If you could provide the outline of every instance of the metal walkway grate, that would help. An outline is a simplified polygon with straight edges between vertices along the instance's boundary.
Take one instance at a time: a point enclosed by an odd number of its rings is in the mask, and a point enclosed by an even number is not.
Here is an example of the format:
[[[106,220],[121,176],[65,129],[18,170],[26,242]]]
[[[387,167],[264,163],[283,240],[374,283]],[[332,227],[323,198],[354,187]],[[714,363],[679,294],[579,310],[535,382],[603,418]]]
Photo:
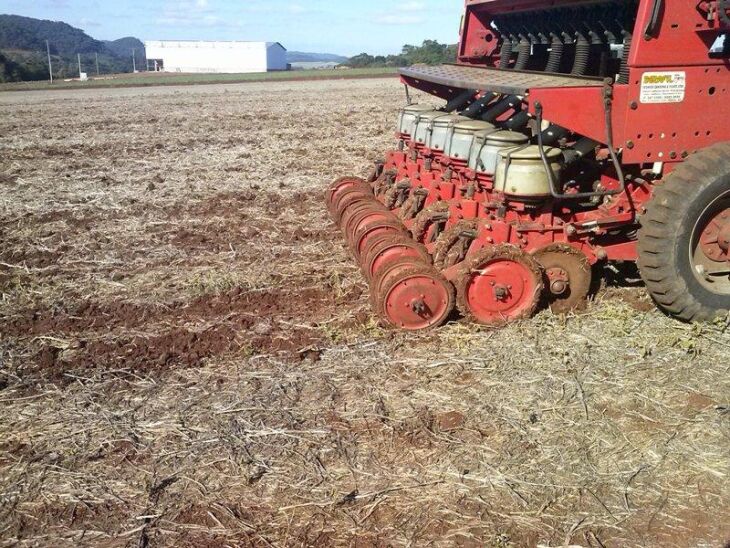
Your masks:
[[[526,93],[529,89],[540,88],[594,87],[603,86],[603,80],[599,78],[578,77],[558,74],[507,70],[485,67],[476,67],[452,64],[435,66],[425,66],[404,68],[399,70],[401,75],[411,79],[438,84],[451,87],[520,95]]]

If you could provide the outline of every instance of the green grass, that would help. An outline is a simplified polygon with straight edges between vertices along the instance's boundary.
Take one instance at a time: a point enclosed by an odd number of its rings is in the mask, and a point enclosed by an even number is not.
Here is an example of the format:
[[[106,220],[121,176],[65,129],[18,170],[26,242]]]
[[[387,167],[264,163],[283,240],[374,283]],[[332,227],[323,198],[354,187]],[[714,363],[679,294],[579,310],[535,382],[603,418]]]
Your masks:
[[[110,76],[105,79],[91,79],[85,82],[56,80],[52,85],[48,81],[34,82],[6,83],[0,85],[0,91],[17,91],[59,89],[134,87],[170,85],[186,85],[275,81],[327,79],[343,79],[377,77],[392,75],[396,75],[396,69],[390,68],[364,68],[360,69],[338,70],[334,69],[240,74],[196,74],[150,73],[128,74]]]

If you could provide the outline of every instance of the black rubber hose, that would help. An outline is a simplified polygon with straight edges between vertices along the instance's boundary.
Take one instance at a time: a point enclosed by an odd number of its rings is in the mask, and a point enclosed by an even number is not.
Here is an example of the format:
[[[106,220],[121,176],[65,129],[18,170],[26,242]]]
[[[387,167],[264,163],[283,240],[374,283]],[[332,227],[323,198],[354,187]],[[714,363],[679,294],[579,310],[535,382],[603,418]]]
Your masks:
[[[475,118],[483,113],[487,108],[490,103],[497,97],[497,93],[490,93],[492,92],[486,94],[481,98],[475,101],[464,110],[461,114],[466,117]]]
[[[561,39],[556,35],[552,35],[551,48],[545,70],[547,72],[558,72],[560,68],[565,46]]]
[[[527,38],[521,37],[518,48],[518,56],[514,68],[516,70],[522,70],[526,69],[530,58],[531,52],[531,42]]]
[[[575,45],[575,58],[571,74],[577,76],[585,75],[587,70],[590,53],[590,44],[586,38],[582,33],[578,33]]]
[[[522,101],[518,96],[510,95],[501,100],[487,110],[481,117],[482,120],[492,123],[500,116],[512,109],[517,109],[522,107]]]
[[[530,117],[526,110],[522,110],[514,116],[508,120],[504,122],[504,128],[513,131],[518,131],[523,129],[529,123]]]
[[[563,156],[564,156],[566,165],[569,165],[592,153],[599,144],[599,143],[589,138],[584,137],[579,140],[570,148],[563,151]]]
[[[512,40],[507,37],[504,37],[502,46],[500,52],[500,68],[503,69],[509,68],[509,63],[511,59],[513,48],[512,44]]]
[[[632,36],[630,33],[626,33],[625,36],[619,77],[617,82],[620,84],[629,84],[629,59],[632,42]]]
[[[472,90],[468,89],[457,95],[449,101],[447,103],[443,108],[444,111],[449,112],[457,111],[467,107],[473,100],[477,92],[476,90]]]
[[[547,128],[539,133],[540,139],[543,144],[547,146],[551,146],[556,144],[562,139],[567,137],[570,133],[570,131],[563,127],[555,124],[550,124]]]

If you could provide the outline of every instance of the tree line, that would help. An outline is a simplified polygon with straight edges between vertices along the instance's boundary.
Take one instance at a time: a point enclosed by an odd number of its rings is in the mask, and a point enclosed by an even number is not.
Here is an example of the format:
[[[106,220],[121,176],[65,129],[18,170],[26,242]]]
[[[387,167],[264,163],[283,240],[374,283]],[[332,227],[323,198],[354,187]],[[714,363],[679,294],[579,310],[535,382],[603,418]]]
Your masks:
[[[384,56],[380,55],[374,56],[366,53],[362,53],[351,58],[345,64],[354,68],[377,67],[400,67],[418,64],[426,64],[430,65],[455,62],[457,58],[457,45],[442,44],[435,40],[425,40],[421,46],[404,45],[399,54]]]

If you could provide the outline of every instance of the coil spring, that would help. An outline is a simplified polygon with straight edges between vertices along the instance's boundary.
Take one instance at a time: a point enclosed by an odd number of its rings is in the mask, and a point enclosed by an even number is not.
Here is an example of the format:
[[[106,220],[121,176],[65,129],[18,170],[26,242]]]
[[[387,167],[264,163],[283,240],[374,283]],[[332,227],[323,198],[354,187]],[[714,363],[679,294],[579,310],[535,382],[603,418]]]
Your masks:
[[[564,50],[564,43],[557,37],[553,37],[551,44],[551,49],[546,66],[545,71],[548,72],[558,72],[560,67],[563,54]]]
[[[579,34],[575,44],[575,58],[571,74],[578,76],[585,75],[587,68],[590,55],[590,44],[582,34]]]
[[[531,51],[531,44],[529,40],[523,38],[520,40],[518,48],[518,56],[514,68],[517,70],[524,70],[527,66],[530,57]]]
[[[503,41],[502,47],[500,53],[500,68],[504,69],[509,68],[509,64],[512,54],[513,47],[512,46],[512,41],[507,38],[506,37]]]
[[[629,84],[629,66],[628,64],[632,41],[632,35],[627,33],[625,37],[619,77],[617,82],[620,84]]]

